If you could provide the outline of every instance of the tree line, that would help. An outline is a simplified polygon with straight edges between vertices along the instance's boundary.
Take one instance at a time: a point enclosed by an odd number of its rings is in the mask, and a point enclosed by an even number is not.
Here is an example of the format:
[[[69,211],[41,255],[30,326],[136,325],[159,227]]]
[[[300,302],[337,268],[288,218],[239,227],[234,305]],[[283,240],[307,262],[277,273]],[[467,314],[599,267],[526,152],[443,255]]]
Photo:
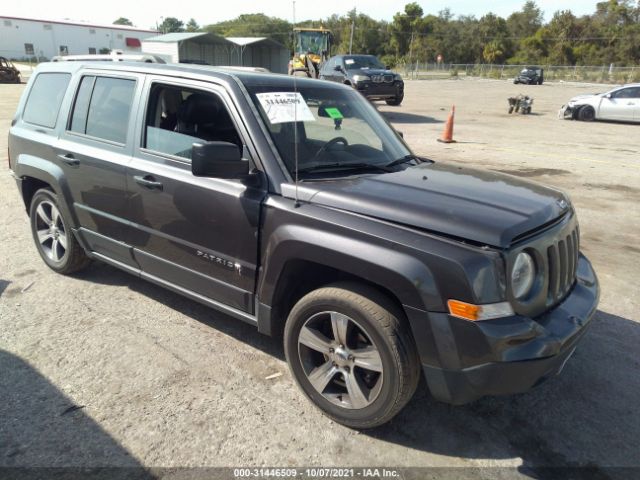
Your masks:
[[[334,37],[333,54],[352,52],[377,55],[388,65],[435,62],[440,54],[446,63],[550,64],[555,65],[608,65],[627,66],[638,65],[640,58],[640,0],[607,0],[597,4],[595,12],[589,15],[576,16],[569,10],[556,11],[550,21],[545,23],[543,13],[535,1],[528,1],[517,11],[505,18],[489,13],[479,18],[468,15],[456,15],[449,9],[441,10],[438,15],[426,14],[418,3],[409,3],[389,21],[377,20],[355,9],[344,15],[332,15],[324,19],[296,22],[297,27],[324,27],[332,30]],[[264,36],[272,38],[292,49],[292,23],[286,20],[261,14],[244,14],[234,19],[200,27],[193,18],[186,23],[172,17],[165,18],[158,28],[163,33],[174,31],[205,31],[224,36]]]

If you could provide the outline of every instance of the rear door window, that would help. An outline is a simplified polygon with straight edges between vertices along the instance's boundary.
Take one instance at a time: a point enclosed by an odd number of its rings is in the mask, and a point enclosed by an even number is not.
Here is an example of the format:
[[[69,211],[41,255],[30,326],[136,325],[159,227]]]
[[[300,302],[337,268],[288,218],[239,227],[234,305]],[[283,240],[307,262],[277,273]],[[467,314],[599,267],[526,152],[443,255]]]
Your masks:
[[[24,121],[32,124],[48,128],[55,128],[56,122],[61,104],[70,81],[71,75],[67,73],[40,73],[36,78],[30,91],[24,111],[23,116]]]
[[[119,78],[92,76],[84,76],[81,82],[75,101],[69,129],[74,132],[125,145],[128,128],[131,107],[136,84],[136,80]]]

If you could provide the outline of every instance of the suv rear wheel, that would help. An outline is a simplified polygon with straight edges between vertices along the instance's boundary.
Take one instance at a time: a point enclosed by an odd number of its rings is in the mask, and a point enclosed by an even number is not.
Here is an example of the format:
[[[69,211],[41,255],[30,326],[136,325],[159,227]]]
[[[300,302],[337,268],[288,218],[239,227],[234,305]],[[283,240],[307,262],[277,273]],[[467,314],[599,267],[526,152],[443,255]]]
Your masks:
[[[57,197],[50,189],[40,189],[35,194],[30,205],[30,220],[32,233],[38,252],[46,264],[55,271],[62,274],[70,274],[85,267],[91,262],[75,238],[69,226],[69,222],[64,217],[60,211]]]
[[[294,378],[310,400],[327,415],[339,423],[355,428],[371,428],[387,422],[397,414],[411,398],[419,381],[420,367],[416,348],[401,311],[376,290],[356,284],[342,283],[316,290],[303,297],[292,309],[285,327],[285,353]]]

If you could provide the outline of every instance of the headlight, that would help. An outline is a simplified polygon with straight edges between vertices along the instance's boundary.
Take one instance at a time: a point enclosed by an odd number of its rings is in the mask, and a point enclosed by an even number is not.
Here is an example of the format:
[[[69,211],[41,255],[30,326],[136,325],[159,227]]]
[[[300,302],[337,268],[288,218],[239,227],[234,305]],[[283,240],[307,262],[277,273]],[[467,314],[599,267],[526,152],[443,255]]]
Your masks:
[[[402,79],[401,75],[397,74],[395,74],[394,80],[397,81],[401,81]]]
[[[535,277],[535,265],[531,256],[524,252],[522,252],[517,255],[511,271],[511,286],[513,294],[515,298],[521,300],[529,294],[533,286]]]
[[[353,81],[356,82],[360,82],[369,81],[370,79],[370,77],[363,75],[354,75],[353,77]]]

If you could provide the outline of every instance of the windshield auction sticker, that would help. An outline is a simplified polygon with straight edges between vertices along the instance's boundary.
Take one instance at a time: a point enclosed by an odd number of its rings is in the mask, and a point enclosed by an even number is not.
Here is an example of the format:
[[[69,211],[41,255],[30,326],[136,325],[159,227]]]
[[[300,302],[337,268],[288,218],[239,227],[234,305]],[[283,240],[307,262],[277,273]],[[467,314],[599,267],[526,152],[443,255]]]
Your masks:
[[[255,94],[267,115],[269,121],[273,124],[306,121],[316,121],[305,100],[299,92],[268,92]]]

